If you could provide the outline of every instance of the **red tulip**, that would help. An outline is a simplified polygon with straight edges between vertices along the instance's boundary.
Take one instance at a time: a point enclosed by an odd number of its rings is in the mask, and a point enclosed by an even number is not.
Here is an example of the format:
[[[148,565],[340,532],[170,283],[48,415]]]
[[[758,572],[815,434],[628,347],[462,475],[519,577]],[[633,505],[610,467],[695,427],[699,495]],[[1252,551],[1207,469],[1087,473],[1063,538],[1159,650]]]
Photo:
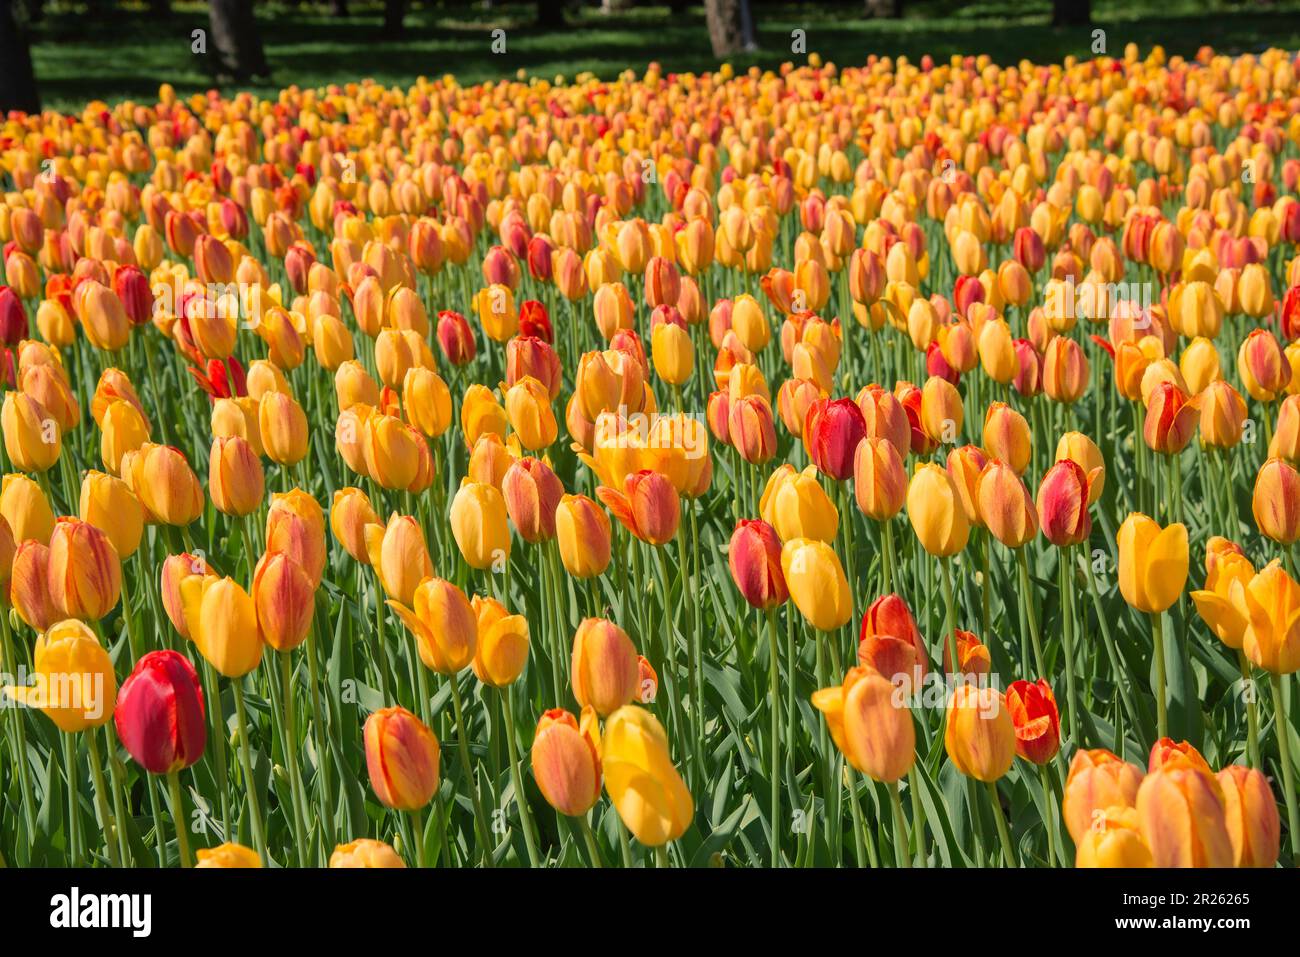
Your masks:
[[[1021,757],[1037,765],[1044,765],[1056,755],[1060,747],[1060,717],[1053,693],[1047,682],[1041,678],[1033,683],[1023,680],[1014,681],[1005,691],[1005,698],[1016,732],[1016,750]]]
[[[848,397],[836,400],[822,399],[811,403],[805,418],[803,437],[810,457],[820,472],[838,481],[851,477],[854,470],[854,455],[858,445],[866,435],[866,421],[858,404]]]
[[[139,661],[118,692],[114,720],[118,736],[133,759],[152,774],[167,774],[192,765],[202,756],[206,741],[206,728],[203,693],[195,669],[184,656],[170,649],[146,653]]]
[[[1044,535],[1055,545],[1062,547],[1079,544],[1087,539],[1091,529],[1091,522],[1088,510],[1089,481],[1081,466],[1069,459],[1057,462],[1045,475],[1039,487],[1037,501],[1040,523]]]
[[[772,526],[761,520],[742,520],[737,523],[728,547],[728,562],[732,577],[745,600],[752,606],[764,611],[777,607],[787,599],[789,594],[781,564],[781,542]]]

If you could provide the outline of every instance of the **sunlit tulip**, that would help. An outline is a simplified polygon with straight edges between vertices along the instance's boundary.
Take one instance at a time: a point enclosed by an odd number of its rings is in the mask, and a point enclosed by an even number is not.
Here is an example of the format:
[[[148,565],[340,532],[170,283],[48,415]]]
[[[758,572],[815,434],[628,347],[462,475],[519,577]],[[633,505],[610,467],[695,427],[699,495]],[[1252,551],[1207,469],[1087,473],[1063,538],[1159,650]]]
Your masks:
[[[1063,794],[1062,811],[1067,829],[1076,845],[1080,845],[1088,831],[1108,808],[1136,808],[1138,791],[1143,779],[1143,772],[1136,766],[1124,761],[1106,749],[1078,750],[1072,759]]]
[[[196,869],[203,868],[233,869],[258,868],[262,866],[257,852],[250,848],[232,842],[228,842],[213,848],[200,848],[195,852],[197,861],[194,865]]]
[[[1024,483],[1012,468],[997,461],[990,461],[979,475],[976,487],[976,508],[989,532],[1008,548],[1018,548],[1030,541],[1037,535],[1039,527],[1038,513],[1033,499]]]
[[[433,566],[430,560],[423,530],[414,518],[393,512],[385,526],[368,525],[363,529],[369,562],[375,570],[388,597],[403,604],[411,605],[418,585],[433,574]]]
[[[584,707],[580,721],[567,711],[557,708],[543,713],[535,731],[530,757],[535,781],[545,800],[561,814],[576,817],[586,814],[599,798],[602,784],[599,726],[593,709]]]
[[[290,651],[308,638],[314,615],[315,587],[306,573],[296,561],[281,553],[267,553],[256,565],[251,591],[261,636],[268,645],[278,651]]]
[[[326,561],[325,520],[323,511],[318,501],[303,490],[296,488],[288,492],[273,494],[266,521],[264,539],[267,552],[284,552],[302,566],[315,585],[319,585]]]
[[[1133,806],[1117,806],[1095,809],[1093,820],[1078,840],[1075,863],[1078,868],[1148,868],[1153,866],[1151,854],[1140,831],[1137,811]]]
[[[60,518],[54,527],[49,546],[49,592],[53,608],[59,617],[96,621],[104,617],[117,605],[121,592],[121,566],[118,553],[106,534],[95,526],[76,518]]]
[[[452,402],[448,386],[435,371],[421,367],[412,367],[406,372],[402,387],[402,405],[407,421],[424,435],[433,438],[440,436],[445,432],[452,420]]]
[[[800,612],[812,627],[820,631],[832,632],[846,624],[852,616],[852,599],[843,568],[837,555],[826,542],[805,538],[793,538],[785,542],[782,549],[781,566],[791,596]]]
[[[1038,765],[1047,764],[1060,749],[1060,716],[1053,693],[1046,680],[1041,678],[1035,682],[1020,680],[1009,685],[1005,694],[1006,704],[1016,731],[1016,752],[1024,759]]]
[[[837,481],[852,477],[854,470],[854,455],[859,444],[868,432],[862,411],[852,399],[845,398],[836,400],[819,400],[810,406],[806,415],[802,435],[809,457],[820,472]]]
[[[854,492],[859,511],[876,521],[885,522],[897,515],[905,503],[908,480],[901,456],[892,442],[882,438],[868,437],[859,442],[854,457]]]
[[[647,846],[658,846],[677,839],[686,831],[694,816],[694,804],[688,789],[671,761],[666,735],[660,722],[645,709],[629,704],[612,713],[606,722],[601,749],[605,788],[625,826],[640,843]]]
[[[440,779],[440,748],[437,736],[412,713],[401,707],[388,707],[375,712],[366,720],[363,733],[367,768],[372,788],[381,803],[396,810],[417,811],[429,803],[438,790]]]
[[[101,530],[112,544],[120,559],[129,558],[137,550],[143,536],[144,524],[144,510],[137,498],[123,480],[92,470],[87,471],[81,486],[78,514],[81,520]],[[0,512],[3,512],[4,500],[0,494]]]
[[[1237,862],[1228,832],[1222,793],[1215,779],[1196,769],[1182,766],[1158,769],[1146,777],[1138,791],[1136,803],[1140,829],[1156,867],[1230,867]]]
[[[23,472],[44,472],[53,466],[58,459],[62,448],[62,431],[58,423],[39,401],[22,392],[6,392],[0,412],[0,426],[2,426],[5,450],[10,462]]]
[[[476,651],[478,624],[471,602],[457,586],[443,579],[426,577],[415,590],[411,607],[399,602],[389,603],[417,640],[417,650],[424,666],[440,674],[455,675],[473,662]]]
[[[949,557],[961,551],[969,538],[970,524],[955,482],[946,470],[930,462],[918,466],[908,486],[907,509],[909,520],[923,548],[932,555],[939,557]]]
[[[818,690],[812,697],[814,706],[823,712],[835,743],[853,767],[874,780],[890,783],[897,782],[911,770],[916,756],[915,728],[911,711],[898,698],[892,679],[871,668],[855,667],[849,670],[841,686]]]
[[[600,618],[587,618],[582,621],[574,635],[570,665],[574,697],[582,707],[591,706],[599,716],[605,717],[636,699],[639,674],[636,649],[627,634],[613,622]]]
[[[961,774],[986,782],[997,781],[1010,769],[1016,755],[1017,737],[1011,714],[1001,692],[989,687],[980,687],[974,684],[961,684],[954,689],[948,707],[945,734],[945,748],[950,759]]]
[[[561,499],[555,513],[556,537],[563,565],[568,574],[577,578],[590,578],[602,574],[609,565],[611,557],[611,526],[608,516],[595,502],[585,495],[565,495]]]
[[[1242,639],[1242,650],[1252,663],[1275,675],[1288,674],[1300,669],[1300,622],[1296,619],[1300,610],[1300,587],[1278,560],[1274,560],[1242,586],[1230,586],[1230,600],[1234,609],[1247,623]]]
[[[1280,544],[1289,546],[1300,538],[1300,473],[1286,460],[1272,457],[1262,466],[1257,474],[1252,495],[1252,510],[1256,525],[1263,534]]]
[[[477,618],[477,637],[472,668],[479,681],[490,686],[501,688],[508,686],[518,679],[527,663],[529,648],[529,629],[527,620],[521,615],[512,615],[495,599],[474,596],[471,603]]]
[[[486,483],[465,481],[451,503],[450,524],[459,550],[471,567],[482,570],[500,568],[510,557],[510,536],[505,503],[500,490]]]
[[[131,757],[151,774],[168,774],[193,765],[202,755],[205,747],[207,728],[203,694],[197,674],[188,660],[176,651],[158,650],[142,655],[118,691],[114,720],[118,738]]]
[[[407,866],[389,844],[372,839],[362,838],[335,847],[328,861],[328,868],[369,868],[402,869]]]
[[[10,700],[41,711],[62,731],[72,733],[101,726],[112,718],[116,700],[117,686],[112,663],[107,652],[87,625],[76,619],[51,623],[36,640],[33,652],[34,669],[31,674],[36,680],[32,686],[6,686],[3,690]]]
[[[190,525],[202,512],[205,500],[199,481],[182,454],[173,447],[146,443],[137,450],[124,457],[122,463],[122,476],[145,508],[149,522],[178,526]]]
[[[0,513],[10,527],[15,541],[19,543],[32,538],[42,544],[48,544],[55,524],[55,519],[47,498],[39,485],[27,476],[19,474],[9,474],[4,476],[0,492]]]
[[[769,523],[759,520],[741,520],[737,524],[728,545],[728,563],[732,578],[741,594],[750,605],[765,612],[785,603],[789,593],[781,566],[781,544],[776,532]]]
[[[839,518],[838,510],[821,485],[815,465],[798,472],[788,464],[777,469],[769,479],[760,500],[759,509],[765,521],[775,529],[783,542],[798,538],[810,538],[833,544],[837,534]]]
[[[1047,473],[1040,484],[1037,499],[1039,522],[1045,537],[1059,547],[1067,547],[1087,541],[1091,529],[1091,519],[1088,511],[1091,498],[1089,477],[1078,463],[1069,458],[1057,462]]]
[[[1263,329],[1254,329],[1242,340],[1237,359],[1238,371],[1245,390],[1257,401],[1268,403],[1275,401],[1286,388],[1291,378],[1291,366],[1284,355],[1281,347],[1271,332]]]
[[[1276,800],[1267,778],[1260,770],[1239,765],[1230,765],[1219,771],[1216,777],[1223,793],[1225,821],[1236,867],[1273,868],[1276,864],[1280,847],[1280,823]]]
[[[252,514],[261,507],[264,494],[264,472],[260,461],[248,441],[239,436],[214,438],[209,459],[209,492],[216,508],[225,514],[240,517]]]

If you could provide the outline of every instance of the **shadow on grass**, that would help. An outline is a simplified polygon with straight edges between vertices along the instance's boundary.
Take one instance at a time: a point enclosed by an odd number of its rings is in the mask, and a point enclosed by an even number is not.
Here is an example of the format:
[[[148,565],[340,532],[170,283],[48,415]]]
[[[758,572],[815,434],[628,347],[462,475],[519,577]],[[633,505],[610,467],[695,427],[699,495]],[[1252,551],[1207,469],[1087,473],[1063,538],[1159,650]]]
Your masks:
[[[408,15],[406,37],[396,41],[381,39],[376,9],[337,19],[312,8],[271,7],[259,14],[263,38],[274,75],[271,81],[241,88],[265,94],[291,84],[311,87],[371,78],[388,85],[408,86],[416,77],[452,74],[466,84],[512,77],[520,70],[543,76],[591,71],[607,79],[630,67],[639,72],[653,59],[671,71],[701,71],[715,66],[701,9],[673,19],[664,8],[640,8],[610,16],[586,10],[563,31],[544,31],[534,26],[532,4],[509,4],[485,10],[474,6],[454,17],[445,9],[420,9]],[[792,29],[806,30],[807,48],[842,66],[861,63],[871,54],[945,60],[954,55],[987,54],[999,63],[1058,61],[1068,55],[1091,56],[1095,28],[1052,28],[1047,3],[991,2],[961,4],[951,0],[914,4],[911,15],[895,22],[856,19],[850,9],[792,5],[758,8],[759,53],[733,59],[736,66],[776,67],[783,61],[803,59],[790,53]],[[66,14],[52,14],[37,28],[34,58],[45,102],[58,109],[75,110],[91,99],[152,99],[163,81],[185,94],[211,86],[204,57],[191,53],[192,31],[208,27],[202,6],[182,5],[166,19],[127,9],[105,24]],[[1136,42],[1144,52],[1159,42],[1172,54],[1192,55],[1204,43],[1230,53],[1300,45],[1300,6],[1272,10],[1215,8],[1208,13],[1184,2],[1124,4],[1095,2],[1096,29],[1104,30],[1107,53],[1120,54],[1127,43]],[[506,29],[507,52],[491,52],[491,30]]]

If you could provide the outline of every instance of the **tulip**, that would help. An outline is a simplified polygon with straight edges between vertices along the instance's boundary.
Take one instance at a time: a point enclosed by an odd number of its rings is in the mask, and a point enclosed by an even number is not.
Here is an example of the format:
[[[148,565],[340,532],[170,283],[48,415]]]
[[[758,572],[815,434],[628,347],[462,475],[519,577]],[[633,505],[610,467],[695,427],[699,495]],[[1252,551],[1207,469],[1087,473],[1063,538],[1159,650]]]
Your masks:
[[[361,838],[344,844],[337,845],[331,854],[328,864],[329,868],[363,868],[404,869],[406,865],[391,846],[384,842],[365,838]]]
[[[43,490],[38,484],[26,475],[12,473],[4,476],[0,488],[0,513],[12,531],[15,542],[20,543],[32,538],[42,544],[48,544],[55,524],[55,517]]]
[[[142,413],[127,400],[115,400],[107,407],[101,420],[101,460],[110,473],[121,475],[123,461],[128,453],[142,448],[149,440],[148,424]]]
[[[980,473],[975,490],[976,508],[990,533],[1008,548],[1017,549],[1032,540],[1038,534],[1039,520],[1033,499],[1015,469],[998,461],[990,461]]]
[[[599,716],[606,717],[636,699],[639,682],[636,650],[626,632],[613,623],[602,618],[587,618],[579,626],[574,636],[571,659],[571,674],[574,696],[582,707],[591,706]]]
[[[418,586],[433,574],[433,567],[429,556],[423,529],[414,518],[393,512],[385,526],[376,524],[366,525],[363,531],[369,563],[375,569],[385,593],[389,598],[406,605],[412,604]]]
[[[687,330],[682,326],[664,322],[654,327],[651,337],[651,348],[655,371],[658,376],[670,385],[677,387],[688,381],[692,375],[695,361],[694,346]]]
[[[530,376],[526,376],[509,388],[505,397],[505,406],[508,420],[521,445],[532,452],[545,448],[554,442],[558,433],[558,426],[551,408],[549,391],[541,382]]]
[[[781,564],[790,594],[800,612],[812,627],[823,632],[833,632],[848,622],[852,616],[852,600],[847,580],[837,555],[826,542],[807,538],[793,538],[785,541],[782,549]]]
[[[366,543],[365,529],[369,525],[380,525],[380,520],[365,493],[358,488],[346,487],[335,492],[330,511],[330,524],[334,536],[353,559],[369,565],[370,558]]]
[[[101,530],[112,544],[120,559],[129,558],[137,550],[143,536],[144,512],[138,499],[125,482],[113,476],[91,470],[86,472],[81,488],[79,502],[79,516],[82,521]],[[3,496],[0,494],[0,512],[3,512]]]
[[[657,847],[682,836],[694,817],[694,804],[689,791],[671,761],[664,729],[654,716],[640,707],[628,705],[611,714],[606,723],[601,750],[605,787],[622,821],[642,845]]]
[[[1155,451],[1166,454],[1176,454],[1184,449],[1192,437],[1201,418],[1197,401],[1190,398],[1174,383],[1160,382],[1149,396],[1143,428],[1143,437],[1149,447]]]
[[[388,707],[372,713],[365,723],[363,735],[368,775],[376,797],[385,806],[396,810],[419,811],[429,803],[439,788],[440,746],[436,735],[413,714],[402,707]]]
[[[266,455],[277,463],[288,466],[295,465],[307,456],[308,448],[308,436],[306,415],[300,405],[286,392],[267,392],[260,400],[258,417],[260,433]]]
[[[823,689],[813,694],[813,704],[824,714],[836,745],[855,769],[876,781],[894,785],[912,769],[916,755],[915,730],[911,711],[897,700],[891,678],[869,668],[856,667],[850,669],[841,686]]]
[[[1046,538],[1056,546],[1066,548],[1086,541],[1091,531],[1091,521],[1088,509],[1091,498],[1091,480],[1080,464],[1070,459],[1058,461],[1045,475],[1039,487],[1037,502],[1039,522]]]
[[[854,457],[854,493],[859,510],[888,529],[887,523],[901,510],[905,502],[908,481],[902,458],[893,443],[886,439],[868,436],[858,444]]]
[[[261,636],[265,642],[277,651],[290,651],[306,640],[310,631],[314,613],[315,586],[302,568],[294,559],[280,553],[268,553],[257,563],[252,584],[252,595]]]
[[[676,535],[680,520],[680,502],[676,491],[667,478],[658,472],[642,470],[625,477],[623,492],[603,486],[597,488],[597,496],[628,531],[645,542],[658,546],[672,540]]]
[[[197,862],[194,868],[219,868],[226,869],[261,868],[262,864],[257,852],[245,846],[236,843],[228,842],[213,848],[201,848],[196,851]]]
[[[527,620],[522,615],[512,615],[495,599],[485,599],[475,596],[471,603],[477,617],[477,635],[472,669],[482,683],[498,688],[507,687],[520,677],[527,662],[529,647],[529,630]]]
[[[750,394],[730,401],[727,422],[727,439],[747,463],[761,465],[772,459],[776,450],[775,424],[770,404],[762,395]]]
[[[453,499],[450,512],[452,531],[462,555],[471,567],[481,570],[502,568],[510,555],[510,535],[504,498],[499,490],[488,484],[466,480]]]
[[[1275,800],[1267,778],[1260,770],[1237,765],[1231,765],[1219,771],[1216,777],[1223,794],[1225,821],[1236,867],[1271,868],[1276,865],[1280,847],[1280,821]]]
[[[95,526],[75,518],[60,518],[56,524],[49,546],[49,593],[53,608],[60,617],[96,621],[104,617],[117,605],[121,592],[121,565],[117,552],[105,533]]]
[[[1016,751],[1019,756],[1036,765],[1046,765],[1060,750],[1060,719],[1054,695],[1046,680],[1041,678],[1034,682],[1019,680],[1008,686],[1005,696],[1007,707],[1016,731]]]
[[[556,511],[565,493],[562,483],[546,463],[536,458],[522,458],[511,463],[502,478],[501,489],[509,516],[517,531],[526,541],[535,544],[553,539],[556,533]]]
[[[1190,593],[1199,615],[1206,624],[1227,647],[1241,651],[1249,620],[1244,612],[1239,610],[1233,600],[1234,583],[1239,583],[1242,589],[1248,588],[1255,575],[1255,569],[1248,559],[1238,551],[1225,549],[1221,552],[1216,551],[1216,542],[1228,546],[1225,539],[1212,538],[1207,547],[1205,588]]]
[[[983,452],[976,446],[968,445],[952,449],[947,456],[947,470],[954,483],[963,512],[971,526],[978,528],[983,527],[984,523],[979,512],[976,491],[978,479],[988,462]]]
[[[970,524],[955,482],[945,469],[930,463],[919,464],[908,486],[907,505],[909,519],[920,543],[932,555],[943,558],[949,557],[964,549],[969,536]]]
[[[1300,473],[1285,459],[1271,458],[1260,468],[1255,481],[1252,499],[1252,509],[1257,527],[1267,537],[1285,546],[1290,546],[1300,538]]]
[[[760,500],[760,512],[768,523],[773,526],[783,541],[798,538],[808,538],[833,543],[838,529],[838,511],[820,484],[815,466],[809,466],[799,473],[787,464],[776,470],[768,481]]]
[[[603,574],[611,559],[611,526],[607,516],[594,501],[586,496],[565,494],[561,499],[555,513],[556,538],[563,564],[568,574],[576,578],[591,578]]]
[[[1140,831],[1151,852],[1154,865],[1158,867],[1231,867],[1236,861],[1227,826],[1222,792],[1214,778],[1195,768],[1177,766],[1158,770],[1145,777],[1138,791],[1136,803]]]
[[[461,407],[461,427],[467,447],[472,449],[481,435],[490,432],[505,437],[509,427],[509,421],[506,411],[497,401],[493,392],[478,384],[473,384],[466,390]]]
[[[845,398],[832,401],[825,399],[818,400],[809,407],[805,420],[802,435],[810,458],[817,469],[835,481],[841,481],[854,475],[854,456],[858,446],[867,433],[866,421],[860,408],[852,399]]]
[[[172,447],[147,443],[123,458],[121,471],[122,476],[145,508],[147,521],[176,526],[190,525],[201,513],[204,506],[204,497],[199,481],[182,454]]]
[[[62,448],[61,431],[58,423],[38,400],[22,392],[5,392],[0,418],[6,453],[14,466],[25,472],[43,472],[51,468],[58,459]]]
[[[982,440],[985,453],[991,458],[997,459],[1009,466],[1019,475],[1023,474],[1030,462],[1032,453],[1029,424],[1020,413],[1000,401],[989,404],[984,423]]]
[[[952,384],[938,376],[930,376],[922,390],[920,412],[920,422],[926,437],[932,442],[938,444],[953,444],[961,433],[964,412],[960,395]]]
[[[979,687],[974,684],[960,684],[954,690],[949,704],[945,734],[945,749],[959,772],[982,782],[995,782],[1009,771],[1017,752],[1017,736],[1011,713],[1001,692],[989,687]]]
[[[89,627],[76,619],[52,623],[37,639],[33,653],[35,684],[31,686],[6,686],[3,690],[10,699],[24,706],[39,709],[62,731],[72,733],[101,726],[112,718],[116,699],[117,686],[110,658]]]
[[[431,670],[441,674],[456,675],[474,660],[478,626],[471,602],[457,586],[442,579],[427,576],[415,589],[411,607],[394,600],[389,603],[417,640],[417,650],[423,663]]]
[[[316,587],[320,583],[326,559],[324,515],[320,505],[314,497],[296,488],[286,493],[274,493],[268,510],[264,538],[267,552],[283,552],[300,564]]]
[[[531,750],[531,764],[536,783],[544,798],[557,812],[572,817],[583,817],[594,805],[599,798],[602,782],[599,726],[593,709],[585,707],[580,721],[569,712],[558,708],[545,711],[537,725]]]
[[[152,774],[169,774],[193,765],[203,755],[207,732],[203,694],[197,674],[188,660],[174,650],[151,651],[140,658],[118,692],[114,721],[119,740],[134,760]]]
[[[1114,806],[1096,809],[1094,818],[1078,842],[1076,853],[1076,868],[1148,868],[1153,866],[1151,854],[1140,831],[1137,810],[1132,807]]]
[[[203,656],[220,674],[230,678],[239,678],[256,668],[262,657],[262,642],[258,627],[256,610],[253,600],[233,579],[204,575],[194,575],[180,580],[183,619],[190,638]]]
[[[421,448],[428,449],[421,434],[393,415],[375,414],[366,418],[361,426],[360,443],[366,473],[382,487],[388,489],[407,489],[415,483],[420,473],[423,456]]]
[[[1238,371],[1244,387],[1251,397],[1262,403],[1270,403],[1276,400],[1286,389],[1291,379],[1291,367],[1274,335],[1266,329],[1253,329],[1242,341],[1237,358]]]
[[[1063,793],[1062,812],[1067,829],[1076,845],[1081,845],[1085,836],[1104,812],[1113,807],[1135,809],[1138,791],[1143,779],[1142,771],[1133,764],[1126,763],[1106,749],[1078,750],[1071,763]]]
[[[737,524],[728,545],[728,565],[733,579],[742,596],[752,606],[763,611],[769,611],[784,603],[790,595],[781,566],[781,546],[777,533],[769,523],[759,520],[741,520]]]
[[[403,380],[402,395],[402,405],[409,423],[425,436],[435,438],[443,434],[451,423],[452,405],[449,389],[441,377],[431,369],[420,367],[410,367]]]
[[[261,463],[248,441],[240,436],[214,437],[209,462],[209,489],[215,508],[225,514],[240,517],[250,515],[260,508],[264,494],[264,475]]]

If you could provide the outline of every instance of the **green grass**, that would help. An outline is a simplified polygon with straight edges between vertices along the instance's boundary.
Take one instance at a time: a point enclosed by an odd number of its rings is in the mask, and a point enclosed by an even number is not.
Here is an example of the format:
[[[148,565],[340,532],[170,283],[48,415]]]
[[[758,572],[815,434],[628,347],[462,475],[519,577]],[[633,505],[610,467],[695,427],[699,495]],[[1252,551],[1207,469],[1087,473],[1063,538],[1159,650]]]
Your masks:
[[[499,4],[487,11],[478,4],[416,10],[407,16],[407,36],[401,43],[380,40],[378,5],[353,4],[353,16],[339,19],[314,6],[259,5],[263,38],[274,73],[271,81],[247,87],[264,95],[291,84],[311,87],[366,78],[404,87],[420,76],[456,75],[462,82],[493,81],[523,71],[544,76],[591,71],[605,79],[657,59],[670,71],[699,71],[717,66],[709,47],[702,5],[673,20],[665,7],[648,7],[608,16],[587,8],[563,31],[542,31],[534,26],[532,3]],[[1160,43],[1172,54],[1190,55],[1207,42],[1225,53],[1259,50],[1269,46],[1300,48],[1300,2],[1280,2],[1264,7],[1248,2],[1231,4],[1216,0],[1094,0],[1094,28],[1058,29],[1050,26],[1047,0],[989,0],[972,3],[930,0],[908,3],[908,16],[895,22],[860,20],[857,5],[759,4],[756,13],[760,52],[734,61],[771,67],[790,59],[791,30],[805,29],[808,48],[839,64],[861,63],[869,54],[948,57],[954,54],[987,54],[1004,64],[1028,57],[1037,62],[1058,61],[1068,54],[1089,56],[1095,28],[1106,32],[1107,52],[1119,54],[1128,41],[1145,51]],[[191,53],[191,30],[207,26],[206,4],[179,3],[170,18],[159,19],[130,7],[98,21],[71,3],[51,1],[45,20],[35,28],[34,61],[46,106],[71,112],[91,99],[153,98],[161,82],[172,82],[183,95],[211,86],[204,59]],[[490,31],[498,26],[507,30],[507,53],[492,54]]]

